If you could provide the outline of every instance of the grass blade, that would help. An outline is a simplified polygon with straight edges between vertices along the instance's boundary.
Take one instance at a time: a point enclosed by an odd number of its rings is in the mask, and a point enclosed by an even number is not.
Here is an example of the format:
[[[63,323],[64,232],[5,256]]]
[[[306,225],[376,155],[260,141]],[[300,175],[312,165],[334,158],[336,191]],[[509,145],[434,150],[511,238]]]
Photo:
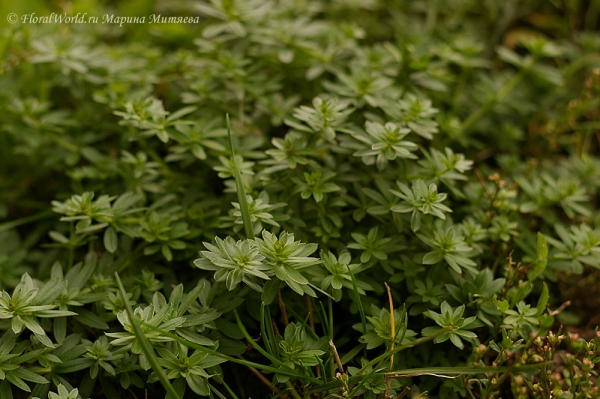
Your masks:
[[[158,360],[150,343],[145,336],[136,318],[135,318],[133,310],[127,299],[126,292],[117,272],[115,272],[115,277],[127,311],[130,320],[134,329],[135,334],[141,345],[143,351],[164,388],[173,398],[180,399],[179,396],[164,373],[161,366],[159,365]]]
[[[246,195],[245,189],[240,169],[237,163],[233,142],[229,116],[227,113],[226,117],[227,129],[230,147],[230,149],[234,167],[234,174],[237,194],[245,232],[247,238],[251,239],[255,238],[248,205]]]

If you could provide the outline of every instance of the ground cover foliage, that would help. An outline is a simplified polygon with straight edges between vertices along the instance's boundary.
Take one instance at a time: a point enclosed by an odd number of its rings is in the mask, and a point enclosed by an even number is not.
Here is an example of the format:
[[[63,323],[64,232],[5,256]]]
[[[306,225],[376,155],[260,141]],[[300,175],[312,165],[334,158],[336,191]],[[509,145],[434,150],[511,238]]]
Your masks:
[[[33,3],[24,12],[105,15],[146,18],[145,23],[17,24],[4,28],[0,69],[0,123],[0,398],[138,398],[142,397],[287,398],[488,397],[599,398],[596,382],[600,350],[596,332],[600,262],[598,129],[600,68],[597,1],[467,1],[352,1],[282,0],[140,1],[121,3],[105,1]],[[149,23],[152,15],[197,17],[198,23]]]

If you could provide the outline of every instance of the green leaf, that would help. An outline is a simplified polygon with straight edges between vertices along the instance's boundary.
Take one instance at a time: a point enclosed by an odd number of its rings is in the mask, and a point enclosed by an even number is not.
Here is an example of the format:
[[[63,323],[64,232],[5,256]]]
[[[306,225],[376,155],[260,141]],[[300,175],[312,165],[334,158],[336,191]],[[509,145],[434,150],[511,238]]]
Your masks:
[[[37,293],[35,297],[35,301],[37,305],[48,305],[58,297],[63,291],[67,285],[67,282],[62,279],[52,279],[44,284],[44,285]]]
[[[494,300],[494,303],[499,311],[503,314],[510,308],[510,305],[508,301],[504,300]]]
[[[104,238],[104,245],[107,251],[111,253],[113,253],[117,250],[118,246],[118,239],[117,234],[115,229],[111,226],[112,227],[108,227],[105,231]]]
[[[496,50],[498,55],[500,59],[508,63],[521,68],[524,64],[523,59],[517,53],[506,47],[498,47]]]
[[[441,261],[444,257],[443,253],[439,251],[434,251],[426,254],[423,258],[422,264],[435,264]]]
[[[546,310],[546,306],[548,302],[549,298],[549,291],[547,286],[546,283],[543,283],[543,287],[542,292],[539,299],[536,307],[537,311],[537,315],[538,317],[542,315]]]
[[[510,300],[511,308],[512,308],[518,303],[524,300],[530,293],[533,287],[531,282],[529,281],[528,281],[523,284],[515,291],[512,294]]]
[[[234,173],[237,195],[243,222],[245,233],[247,238],[251,239],[255,238],[249,209],[244,184],[238,163],[235,154],[231,129],[231,125],[228,113],[226,117],[227,128],[231,154],[234,167]]]
[[[0,397],[3,399],[13,399],[13,397],[11,385],[9,381],[7,380],[3,380],[0,384]]]
[[[279,289],[280,284],[280,280],[277,278],[273,278],[267,281],[266,282],[263,287],[263,290],[261,294],[261,298],[262,302],[266,305],[270,305],[275,298]]]
[[[102,330],[109,328],[109,325],[102,319],[99,316],[92,312],[82,308],[77,309],[77,315],[73,317],[79,322],[90,327]]]
[[[195,375],[191,374],[185,379],[191,389],[197,394],[203,396],[208,396],[210,392],[206,379],[200,376]]]
[[[27,384],[20,378],[13,374],[13,372],[10,372],[6,374],[6,379],[11,383],[20,389],[27,392],[30,392],[31,390]]]
[[[54,323],[53,327],[54,337],[57,342],[57,343],[62,344],[66,336],[67,328],[67,318],[65,317],[58,317],[54,319]]]
[[[548,248],[546,240],[543,234],[537,232],[537,259],[534,268],[530,270],[529,275],[529,281],[533,281],[537,278],[543,273],[547,266],[548,262]]]
[[[26,381],[29,381],[38,384],[47,384],[50,382],[45,378],[24,368],[20,368],[9,372],[12,374]]]

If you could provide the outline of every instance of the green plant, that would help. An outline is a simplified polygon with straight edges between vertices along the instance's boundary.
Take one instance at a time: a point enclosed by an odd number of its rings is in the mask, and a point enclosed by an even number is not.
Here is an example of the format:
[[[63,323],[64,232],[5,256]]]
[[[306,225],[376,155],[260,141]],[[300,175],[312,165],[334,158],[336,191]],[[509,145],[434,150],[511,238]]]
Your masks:
[[[0,248],[0,398],[52,398],[142,397],[145,389],[166,396],[335,398],[440,397],[593,397],[599,357],[591,310],[596,308],[600,277],[599,156],[600,41],[597,32],[598,1],[427,1],[225,0],[195,1],[141,0],[128,3],[91,1],[48,4],[35,1],[5,3],[0,10],[18,15],[17,23],[1,27],[0,62]],[[25,16],[100,17],[100,22],[72,23],[25,22]],[[561,331],[579,329],[585,340]],[[560,367],[551,362],[562,355]]]

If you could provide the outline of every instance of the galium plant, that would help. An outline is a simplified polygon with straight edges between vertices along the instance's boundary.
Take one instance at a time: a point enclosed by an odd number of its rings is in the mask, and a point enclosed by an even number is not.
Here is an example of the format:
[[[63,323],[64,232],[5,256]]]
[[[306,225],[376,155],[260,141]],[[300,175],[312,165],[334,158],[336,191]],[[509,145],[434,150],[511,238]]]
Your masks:
[[[0,177],[0,398],[142,398],[146,390],[164,396],[336,398],[441,397],[574,397],[581,393],[593,398],[598,357],[590,310],[597,308],[600,260],[600,221],[596,206],[600,185],[600,143],[596,134],[600,82],[597,2],[433,1],[429,2],[216,0],[194,2],[141,0],[134,7],[94,1],[60,6],[25,1],[27,13],[129,16],[136,12],[173,18],[173,23],[59,24],[18,23],[3,26],[0,65]],[[558,354],[564,357],[558,369],[551,363]],[[2,10],[23,14],[7,3]]]

